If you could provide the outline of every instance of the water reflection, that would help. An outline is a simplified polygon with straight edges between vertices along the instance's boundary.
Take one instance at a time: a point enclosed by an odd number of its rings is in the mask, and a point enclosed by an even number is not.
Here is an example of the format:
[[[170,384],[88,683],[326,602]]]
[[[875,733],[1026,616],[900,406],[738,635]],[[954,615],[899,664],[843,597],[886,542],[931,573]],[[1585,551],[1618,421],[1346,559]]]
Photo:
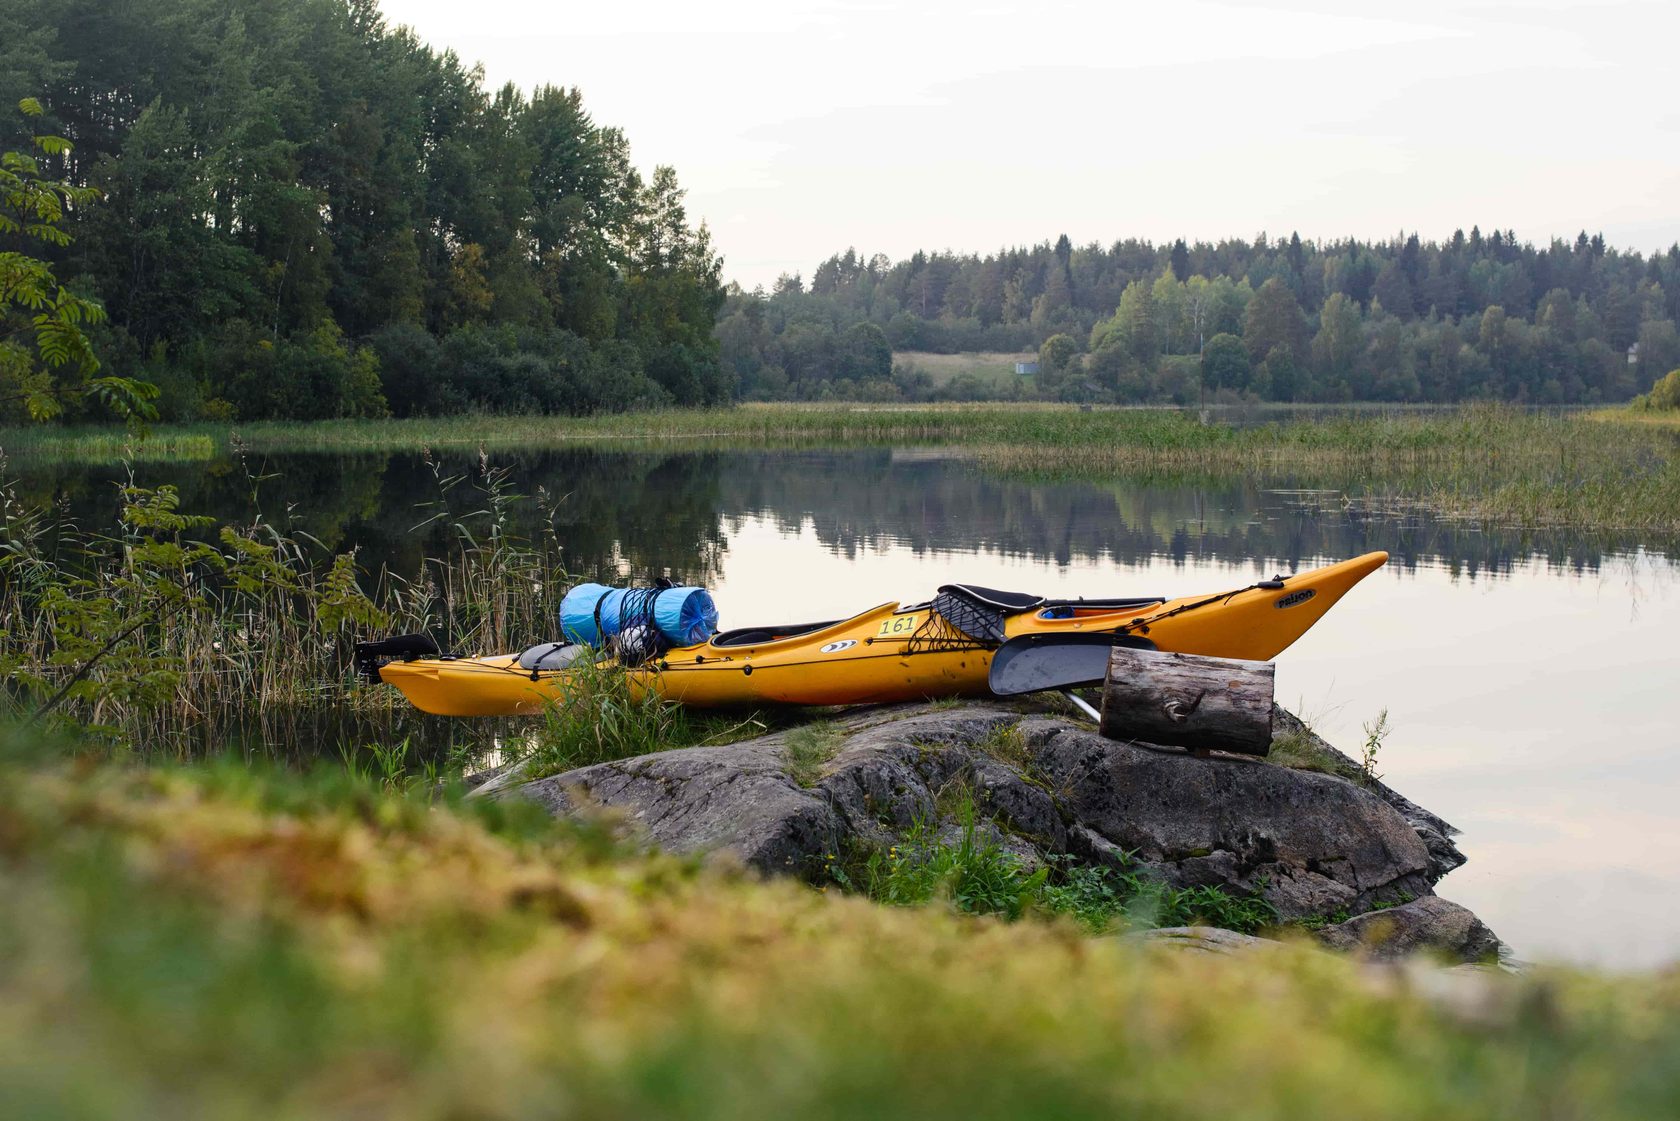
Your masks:
[[[714,583],[724,570],[728,539],[744,517],[764,517],[788,533],[810,523],[823,546],[849,558],[889,544],[918,552],[980,549],[1067,566],[1104,558],[1133,565],[1157,557],[1183,564],[1264,560],[1287,568],[1382,548],[1402,567],[1438,564],[1457,575],[1507,574],[1536,556],[1555,568],[1596,572],[1607,557],[1653,543],[1632,535],[1498,529],[1411,513],[1402,516],[1362,509],[1316,479],[1050,480],[1003,477],[945,451],[891,450],[631,453],[570,449],[497,456],[493,465],[507,469],[504,493],[522,496],[507,509],[515,531],[527,537],[557,534],[574,575],[597,578],[667,574],[688,582]],[[355,547],[365,568],[415,572],[424,556],[445,552],[461,531],[482,532],[493,497],[476,456],[456,453],[437,458],[407,454],[291,455],[249,460],[222,459],[184,473],[177,467],[143,465],[137,481],[179,486],[183,509],[237,522],[261,517],[286,531],[303,531],[332,551]],[[29,498],[58,502],[85,528],[105,529],[115,521],[119,470],[30,466],[23,482]]]
[[[1278,660],[1278,695],[1345,747],[1358,748],[1362,725],[1386,707],[1394,728],[1379,765],[1392,783],[1459,826],[1470,862],[1442,890],[1476,910],[1524,956],[1636,966],[1680,957],[1680,834],[1672,804],[1680,772],[1673,688],[1674,634],[1680,631],[1680,571],[1664,555],[1670,544],[1619,535],[1513,532],[1427,517],[1368,514],[1306,480],[1066,480],[999,477],[945,452],[889,451],[634,454],[570,450],[497,457],[522,500],[508,509],[517,533],[558,535],[574,574],[597,577],[662,573],[712,586],[726,625],[835,616],[893,599],[916,598],[953,579],[1059,595],[1194,594],[1245,582],[1253,576],[1385,548],[1395,557]],[[411,571],[450,547],[458,524],[477,531],[492,500],[471,456],[280,456],[261,463],[220,462],[186,473],[147,466],[139,481],[179,485],[184,509],[238,521],[260,516],[336,550],[356,547],[365,566]],[[118,472],[35,468],[23,482],[35,500],[57,500],[88,530],[113,525]],[[413,716],[414,746],[433,758],[464,749],[460,724]]]

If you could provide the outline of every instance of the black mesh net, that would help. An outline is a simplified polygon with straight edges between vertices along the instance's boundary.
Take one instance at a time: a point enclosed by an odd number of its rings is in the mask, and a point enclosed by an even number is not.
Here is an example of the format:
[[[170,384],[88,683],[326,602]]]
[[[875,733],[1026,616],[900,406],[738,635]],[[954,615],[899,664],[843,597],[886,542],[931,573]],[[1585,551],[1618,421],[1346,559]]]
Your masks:
[[[639,666],[663,653],[668,645],[654,618],[655,603],[662,587],[630,588],[619,605],[619,632],[608,640],[609,649],[622,664],[632,667]]]
[[[932,601],[929,616],[910,637],[905,648],[906,653],[992,648],[1001,644],[1005,637],[1004,623],[1005,615],[1001,608],[977,601],[956,591],[940,591]]]

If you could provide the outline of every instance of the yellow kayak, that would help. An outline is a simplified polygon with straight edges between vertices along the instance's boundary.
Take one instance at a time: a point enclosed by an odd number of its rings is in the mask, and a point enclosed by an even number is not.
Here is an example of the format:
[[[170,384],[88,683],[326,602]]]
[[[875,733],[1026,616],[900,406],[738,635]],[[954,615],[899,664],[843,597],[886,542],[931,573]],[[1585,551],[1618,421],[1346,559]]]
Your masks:
[[[909,606],[887,603],[843,620],[799,626],[748,628],[719,633],[706,642],[669,650],[630,673],[633,688],[699,707],[863,704],[987,694],[992,655],[1003,641],[1029,635],[1116,635],[1160,650],[1250,660],[1269,660],[1289,646],[1361,579],[1388,561],[1386,552],[1373,552],[1344,562],[1219,593],[1174,599],[1050,600],[959,585],[947,586],[930,602]],[[555,667],[567,651],[595,651],[554,643],[520,653],[476,657],[399,655],[400,660],[367,662],[363,670],[398,689],[421,711],[445,716],[500,716],[534,714],[566,698],[569,670]]]

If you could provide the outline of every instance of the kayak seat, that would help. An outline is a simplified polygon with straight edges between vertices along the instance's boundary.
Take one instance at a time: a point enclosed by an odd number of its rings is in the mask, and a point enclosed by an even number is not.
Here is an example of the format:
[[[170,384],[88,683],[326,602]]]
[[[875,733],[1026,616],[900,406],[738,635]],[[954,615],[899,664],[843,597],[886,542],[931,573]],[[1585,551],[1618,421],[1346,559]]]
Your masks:
[[[1007,616],[1018,614],[1037,608],[1046,602],[1045,597],[1022,593],[1003,591],[965,584],[951,584],[939,587],[938,592],[959,595],[981,605],[1002,611]]]
[[[730,647],[762,644],[799,636],[832,626],[843,620],[830,620],[817,623],[759,627],[739,628],[714,635],[709,642],[712,646]]]
[[[1035,609],[1045,602],[1044,597],[967,585],[954,584],[941,586],[931,604],[932,609],[950,628],[941,633],[916,634],[909,642],[912,649],[959,648],[968,643],[996,646],[1006,638],[1005,619]]]

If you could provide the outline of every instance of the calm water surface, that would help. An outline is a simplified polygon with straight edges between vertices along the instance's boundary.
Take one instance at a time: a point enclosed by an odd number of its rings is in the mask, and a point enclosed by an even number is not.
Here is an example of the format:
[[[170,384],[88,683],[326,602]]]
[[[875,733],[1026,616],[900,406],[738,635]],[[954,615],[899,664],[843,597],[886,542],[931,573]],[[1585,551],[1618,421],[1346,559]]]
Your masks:
[[[1278,661],[1277,694],[1345,750],[1357,755],[1364,724],[1386,708],[1392,728],[1378,765],[1390,783],[1459,826],[1470,863],[1442,882],[1441,893],[1473,908],[1522,956],[1632,967],[1680,959],[1680,735],[1676,735],[1675,636],[1680,633],[1680,574],[1668,542],[1512,533],[1426,519],[1368,517],[1346,507],[1338,493],[1297,486],[1264,488],[1250,481],[1062,481],[997,477],[947,453],[906,449],[829,452],[618,454],[574,450],[506,457],[521,532],[541,532],[545,505],[577,576],[668,574],[711,586],[726,626],[834,617],[890,600],[924,599],[941,582],[964,581],[1058,595],[1180,594],[1214,590],[1380,548],[1395,561],[1362,584]],[[307,532],[333,550],[355,546],[363,563],[412,571],[449,542],[440,524],[416,530],[441,500],[458,516],[484,508],[470,476],[445,491],[438,479],[472,471],[465,457],[434,468],[418,455],[311,456],[140,470],[141,482],[179,484],[185,509],[245,520],[257,506],[269,520]],[[111,524],[116,471],[26,467],[24,485],[35,498],[57,498],[88,528]]]

